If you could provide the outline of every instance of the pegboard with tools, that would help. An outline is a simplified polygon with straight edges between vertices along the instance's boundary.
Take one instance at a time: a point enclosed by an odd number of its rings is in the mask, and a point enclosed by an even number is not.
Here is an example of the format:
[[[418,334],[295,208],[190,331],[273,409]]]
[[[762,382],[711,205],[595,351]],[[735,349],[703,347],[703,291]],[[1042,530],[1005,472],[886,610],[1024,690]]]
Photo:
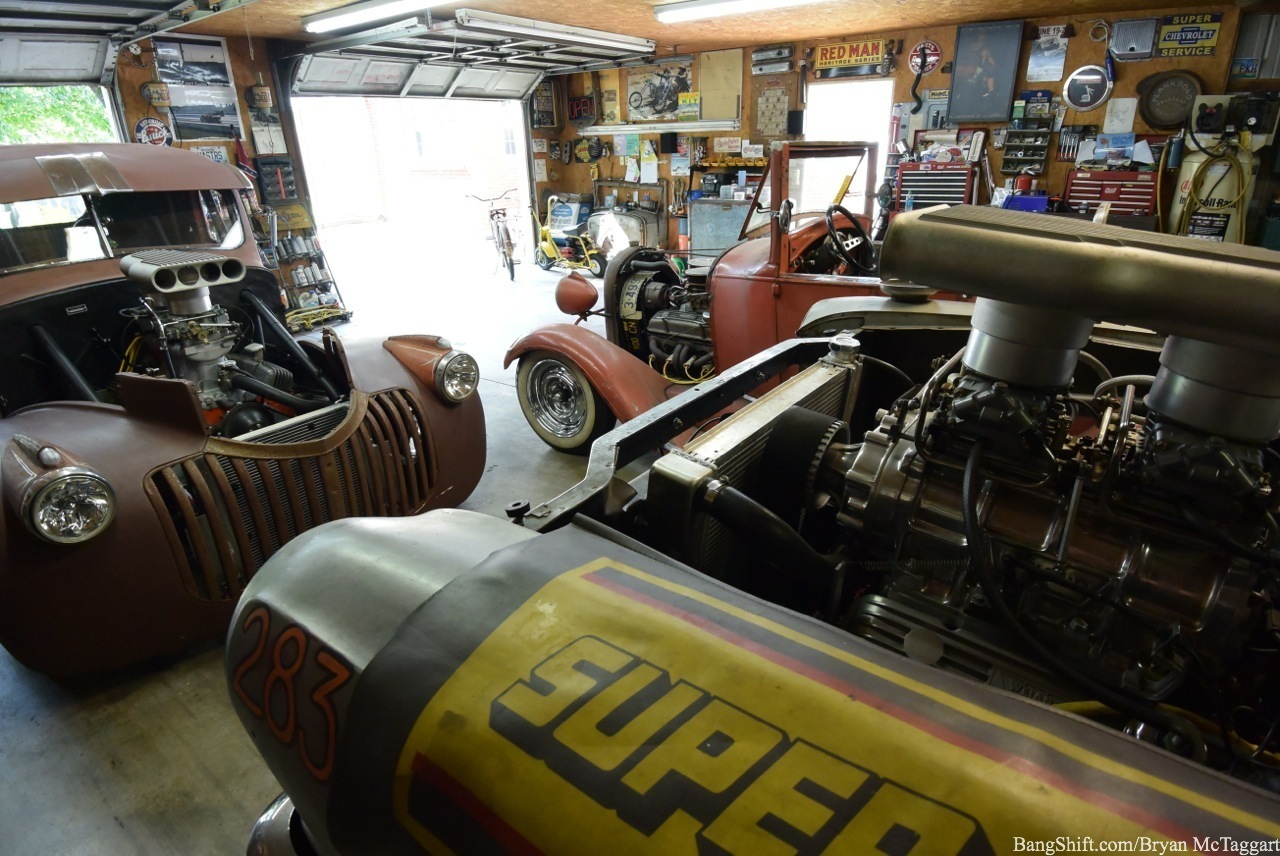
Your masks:
[[[1098,125],[1063,125],[1059,133],[1056,159],[1061,162],[1074,162],[1079,152],[1081,141],[1096,138],[1098,131]]]

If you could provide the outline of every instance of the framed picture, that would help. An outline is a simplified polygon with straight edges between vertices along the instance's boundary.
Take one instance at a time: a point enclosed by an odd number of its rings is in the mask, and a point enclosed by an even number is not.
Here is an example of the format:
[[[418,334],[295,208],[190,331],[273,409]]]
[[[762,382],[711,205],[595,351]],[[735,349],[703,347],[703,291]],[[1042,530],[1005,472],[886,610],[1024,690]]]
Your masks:
[[[1009,119],[1023,41],[1024,24],[1021,20],[959,26],[957,30],[955,60],[948,106],[948,120],[950,124],[985,122],[1003,122]]]

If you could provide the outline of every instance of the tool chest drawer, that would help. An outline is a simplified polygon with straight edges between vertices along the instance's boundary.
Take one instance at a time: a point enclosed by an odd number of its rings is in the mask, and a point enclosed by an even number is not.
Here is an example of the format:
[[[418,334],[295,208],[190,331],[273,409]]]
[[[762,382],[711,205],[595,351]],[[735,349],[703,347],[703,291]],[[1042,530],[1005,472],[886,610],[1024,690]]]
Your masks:
[[[900,166],[896,210],[903,211],[903,202],[910,193],[915,208],[940,204],[952,205],[973,203],[975,168],[969,164],[931,163],[905,163]]]
[[[1155,172],[1074,170],[1068,176],[1065,195],[1067,207],[1080,213],[1093,213],[1102,201],[1110,202],[1112,214],[1122,214],[1148,216],[1154,214],[1157,176]]]

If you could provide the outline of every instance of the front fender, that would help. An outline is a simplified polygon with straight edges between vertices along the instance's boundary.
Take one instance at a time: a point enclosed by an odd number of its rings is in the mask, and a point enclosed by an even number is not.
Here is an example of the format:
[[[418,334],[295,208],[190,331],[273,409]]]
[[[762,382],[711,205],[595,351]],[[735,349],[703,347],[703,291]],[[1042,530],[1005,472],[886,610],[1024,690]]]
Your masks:
[[[598,334],[579,326],[562,323],[554,323],[537,328],[514,342],[504,357],[504,368],[530,351],[545,350],[566,357],[578,366],[618,419],[624,421],[634,418],[666,400],[671,384],[658,373],[628,352]]]

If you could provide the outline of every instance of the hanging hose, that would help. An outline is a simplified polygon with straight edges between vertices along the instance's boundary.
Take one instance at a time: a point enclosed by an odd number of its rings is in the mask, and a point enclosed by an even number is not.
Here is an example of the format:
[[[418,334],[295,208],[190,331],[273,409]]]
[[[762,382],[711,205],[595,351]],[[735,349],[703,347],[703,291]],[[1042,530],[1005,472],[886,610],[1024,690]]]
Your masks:
[[[274,333],[280,344],[294,359],[303,373],[312,381],[322,388],[331,401],[337,401],[340,397],[336,388],[325,374],[313,362],[272,310],[252,291],[246,289],[241,292],[241,298],[255,313],[260,322]]]
[[[1243,243],[1245,214],[1244,199],[1249,189],[1248,181],[1252,167],[1252,156],[1248,155],[1249,165],[1248,169],[1242,164],[1237,152],[1248,152],[1238,145],[1233,146],[1225,135],[1216,149],[1207,149],[1200,143],[1192,124],[1192,117],[1188,115],[1184,136],[1206,159],[1194,172],[1187,198],[1171,231],[1174,235],[1186,235],[1190,226],[1192,216],[1200,210],[1215,212],[1228,212],[1236,226],[1236,235],[1239,243]],[[1219,184],[1234,174],[1238,183],[1238,191],[1235,198],[1224,204],[1215,206],[1206,204]],[[1202,192],[1201,184],[1210,173],[1213,166],[1220,162],[1226,162],[1226,171],[1207,192]]]
[[[927,51],[923,42],[919,45],[919,69],[916,74],[912,83],[910,93],[915,102],[915,106],[911,109],[910,113],[914,115],[918,114],[922,109],[923,105],[923,100],[918,92],[919,85],[924,75],[927,61]]]

